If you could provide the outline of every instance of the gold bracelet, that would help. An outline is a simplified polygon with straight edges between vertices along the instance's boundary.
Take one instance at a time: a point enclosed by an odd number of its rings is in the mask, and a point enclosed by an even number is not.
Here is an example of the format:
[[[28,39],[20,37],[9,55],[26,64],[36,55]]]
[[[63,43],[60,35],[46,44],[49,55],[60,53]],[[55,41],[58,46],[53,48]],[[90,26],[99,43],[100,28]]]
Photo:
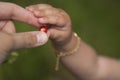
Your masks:
[[[80,37],[76,34],[78,33],[74,33],[74,35],[77,39],[77,42],[74,48],[74,49],[63,52],[55,51],[60,54],[57,55],[57,57],[55,69],[57,72],[59,69],[59,62],[61,57],[68,56],[73,54],[79,49],[80,41]]]

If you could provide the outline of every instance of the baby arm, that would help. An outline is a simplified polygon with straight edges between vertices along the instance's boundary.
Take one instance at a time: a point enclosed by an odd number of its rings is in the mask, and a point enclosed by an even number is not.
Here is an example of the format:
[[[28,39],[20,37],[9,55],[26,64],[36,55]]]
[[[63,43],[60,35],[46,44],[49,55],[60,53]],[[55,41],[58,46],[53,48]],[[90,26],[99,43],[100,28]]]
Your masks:
[[[86,80],[109,80],[107,79],[114,80],[119,80],[120,78],[120,73],[119,66],[120,68],[120,63],[116,60],[109,58],[97,55],[96,51],[89,45],[82,40],[77,39],[77,38],[78,37],[74,36],[74,32],[72,30],[71,20],[68,14],[64,11],[60,9],[52,7],[51,5],[45,4],[37,4],[39,5],[34,5],[27,7],[27,10],[31,11],[34,15],[35,16],[38,18],[38,22],[41,24],[49,24],[48,33],[50,37],[52,43],[55,50],[57,50],[57,52],[67,52],[72,49],[76,46],[78,41],[80,41],[80,44],[78,49],[76,50],[78,51],[74,51],[72,55],[61,57],[60,60],[67,69],[79,79]],[[56,54],[59,55],[59,53]]]

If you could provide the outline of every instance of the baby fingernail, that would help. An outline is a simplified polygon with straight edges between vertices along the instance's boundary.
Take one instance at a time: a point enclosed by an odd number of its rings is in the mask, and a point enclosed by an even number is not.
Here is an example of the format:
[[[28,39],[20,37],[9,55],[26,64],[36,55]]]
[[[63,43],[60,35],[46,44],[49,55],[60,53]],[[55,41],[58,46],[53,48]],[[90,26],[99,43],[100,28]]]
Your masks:
[[[35,11],[34,13],[35,15],[39,15],[39,11]]]
[[[39,22],[44,22],[46,20],[43,18],[39,18]]]
[[[33,8],[31,7],[26,7],[27,10],[32,11],[33,11]]]

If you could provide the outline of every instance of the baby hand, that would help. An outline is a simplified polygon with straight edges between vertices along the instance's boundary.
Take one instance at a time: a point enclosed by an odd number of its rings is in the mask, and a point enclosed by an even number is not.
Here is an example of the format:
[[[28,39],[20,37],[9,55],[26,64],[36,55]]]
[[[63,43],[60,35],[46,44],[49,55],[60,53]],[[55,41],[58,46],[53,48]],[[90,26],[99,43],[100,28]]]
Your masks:
[[[44,24],[49,25],[48,28],[48,34],[50,35],[50,39],[55,43],[64,43],[70,39],[71,37],[72,30],[71,29],[71,21],[69,16],[64,10],[57,8],[52,7],[51,5],[45,4],[36,4],[38,5],[33,5],[26,8],[28,10],[34,14],[34,16],[38,18],[38,22],[41,24]]]

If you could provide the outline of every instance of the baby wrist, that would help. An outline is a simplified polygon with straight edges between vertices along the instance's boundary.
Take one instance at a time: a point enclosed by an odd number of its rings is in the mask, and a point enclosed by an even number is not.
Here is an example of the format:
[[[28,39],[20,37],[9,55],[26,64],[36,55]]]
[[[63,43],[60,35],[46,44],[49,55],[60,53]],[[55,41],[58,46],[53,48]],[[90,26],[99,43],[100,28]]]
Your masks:
[[[76,33],[73,33],[73,36],[71,40],[68,44],[65,45],[66,47],[65,46],[63,50],[59,50],[55,49],[56,54],[57,52],[57,57],[55,70],[58,70],[59,68],[59,61],[61,57],[63,57],[71,55],[78,51],[80,43],[80,39]]]

